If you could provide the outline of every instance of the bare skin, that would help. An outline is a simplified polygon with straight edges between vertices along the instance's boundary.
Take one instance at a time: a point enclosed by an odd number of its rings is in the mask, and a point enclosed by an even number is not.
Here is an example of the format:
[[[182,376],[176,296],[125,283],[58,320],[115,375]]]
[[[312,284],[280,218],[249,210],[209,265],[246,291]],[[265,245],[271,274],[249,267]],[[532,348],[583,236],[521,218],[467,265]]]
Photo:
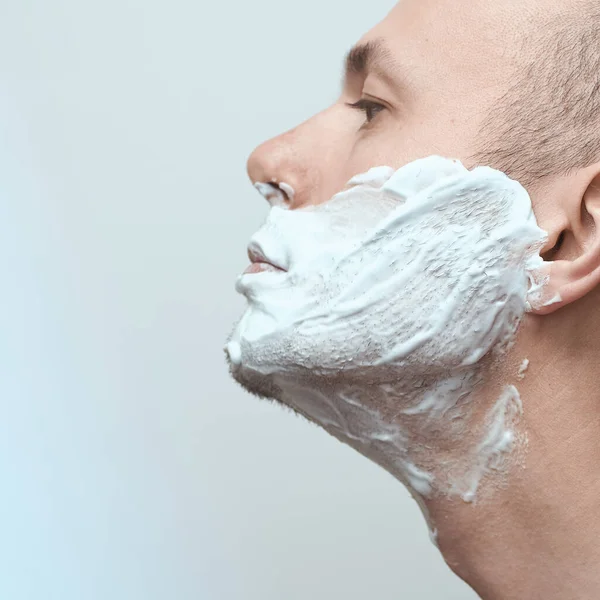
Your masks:
[[[505,382],[518,384],[525,410],[522,426],[529,439],[524,465],[514,467],[507,484],[476,504],[440,498],[425,502],[438,531],[438,546],[451,568],[485,599],[600,599],[600,397],[597,365],[600,355],[600,239],[597,233],[600,220],[600,163],[560,176],[548,177],[528,187],[539,225],[550,234],[543,252],[550,276],[549,291],[561,293],[562,301],[525,317],[516,345],[499,376]],[[377,43],[379,59],[362,72],[349,72],[339,101],[299,126],[259,146],[248,159],[248,171],[253,182],[284,182],[296,189],[291,208],[326,202],[354,175],[383,164],[397,168],[413,160],[433,154],[459,158],[470,168],[482,124],[521,66],[527,37],[538,25],[540,16],[562,8],[556,0],[404,0],[376,27],[364,35],[358,44]],[[519,382],[515,376],[521,357],[531,360],[525,380]],[[374,103],[365,114],[346,105],[362,98]]]

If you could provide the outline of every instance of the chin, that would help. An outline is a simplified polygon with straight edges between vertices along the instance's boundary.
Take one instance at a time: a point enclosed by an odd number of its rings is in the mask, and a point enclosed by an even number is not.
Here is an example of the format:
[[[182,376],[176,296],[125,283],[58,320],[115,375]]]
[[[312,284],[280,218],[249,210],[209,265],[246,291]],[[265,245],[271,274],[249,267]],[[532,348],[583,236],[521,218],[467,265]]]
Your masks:
[[[231,375],[236,382],[248,392],[262,399],[266,399],[281,402],[282,392],[281,388],[274,383],[272,376],[263,374],[246,367],[243,363],[234,364],[227,351],[225,351],[226,358],[229,366],[229,370]]]
[[[262,374],[239,364],[233,364],[227,352],[225,352],[229,366],[230,373],[233,378],[244,390],[257,397],[263,400],[274,402],[279,406],[310,422],[307,416],[298,410],[293,406],[283,401],[283,393],[281,388],[274,383],[272,376]]]

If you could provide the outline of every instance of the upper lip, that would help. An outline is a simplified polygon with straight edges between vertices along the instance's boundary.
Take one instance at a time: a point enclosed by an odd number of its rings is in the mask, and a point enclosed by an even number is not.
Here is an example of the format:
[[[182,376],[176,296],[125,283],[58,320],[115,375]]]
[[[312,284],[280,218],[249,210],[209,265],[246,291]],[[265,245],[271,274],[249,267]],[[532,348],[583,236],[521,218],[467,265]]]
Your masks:
[[[265,263],[270,265],[282,271],[286,271],[286,269],[272,260],[266,257],[265,253],[259,244],[253,241],[249,244],[247,249],[249,258],[252,263]]]

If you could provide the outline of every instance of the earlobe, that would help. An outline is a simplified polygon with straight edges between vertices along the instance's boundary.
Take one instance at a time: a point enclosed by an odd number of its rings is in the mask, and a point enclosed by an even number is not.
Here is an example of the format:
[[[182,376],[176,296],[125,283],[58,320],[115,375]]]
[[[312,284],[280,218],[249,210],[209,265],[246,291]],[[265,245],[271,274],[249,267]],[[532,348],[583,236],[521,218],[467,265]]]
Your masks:
[[[576,203],[574,198],[570,206],[564,206],[564,212],[568,219],[568,227],[559,232],[551,234],[549,240],[554,241],[554,246],[541,254],[545,261],[541,271],[541,278],[543,282],[543,292],[537,296],[543,299],[536,302],[530,302],[530,312],[540,315],[549,314],[564,306],[574,303],[594,290],[600,283],[600,185],[597,175],[589,184],[582,198],[580,197]]]

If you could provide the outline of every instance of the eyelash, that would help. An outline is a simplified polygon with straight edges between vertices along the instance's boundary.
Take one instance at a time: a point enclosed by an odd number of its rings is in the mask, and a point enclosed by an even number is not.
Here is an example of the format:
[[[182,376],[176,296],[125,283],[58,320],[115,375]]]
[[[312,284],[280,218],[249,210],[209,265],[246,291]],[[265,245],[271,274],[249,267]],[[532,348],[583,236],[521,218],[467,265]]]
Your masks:
[[[365,115],[366,119],[366,124],[370,123],[377,115],[380,112],[386,108],[383,105],[364,98],[360,98],[357,102],[353,103],[346,103],[347,106],[353,109],[362,111]]]

